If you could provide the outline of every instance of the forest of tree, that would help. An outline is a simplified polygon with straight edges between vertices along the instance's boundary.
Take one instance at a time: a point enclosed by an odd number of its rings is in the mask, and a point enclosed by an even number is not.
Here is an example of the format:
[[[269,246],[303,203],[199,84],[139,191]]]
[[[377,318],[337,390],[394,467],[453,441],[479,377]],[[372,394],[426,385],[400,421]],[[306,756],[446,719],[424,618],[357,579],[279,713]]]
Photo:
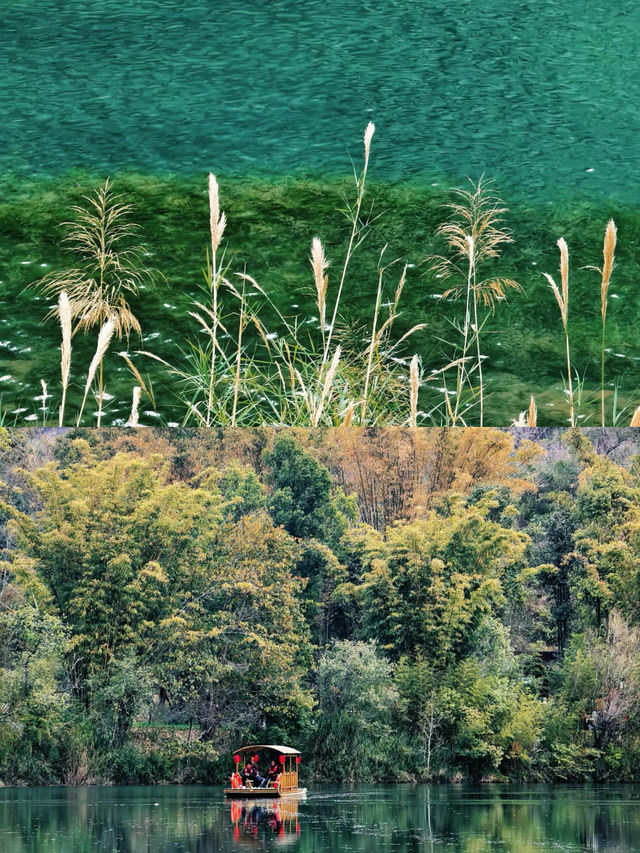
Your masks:
[[[544,781],[635,780],[640,775],[640,440],[634,431],[468,430],[372,430],[0,430],[0,784],[61,784],[222,781],[229,775],[231,750],[244,742],[287,743],[302,749],[304,780],[358,781],[492,779]]]

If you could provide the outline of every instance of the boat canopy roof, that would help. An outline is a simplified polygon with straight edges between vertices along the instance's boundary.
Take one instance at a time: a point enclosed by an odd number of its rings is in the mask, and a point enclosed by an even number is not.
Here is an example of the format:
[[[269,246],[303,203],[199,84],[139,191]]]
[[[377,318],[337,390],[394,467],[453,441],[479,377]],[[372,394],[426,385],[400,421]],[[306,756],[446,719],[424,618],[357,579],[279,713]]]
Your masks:
[[[241,747],[233,751],[233,755],[240,753],[250,751],[268,749],[279,753],[283,755],[300,755],[301,753],[297,750],[286,746],[266,744],[262,744],[260,745],[250,745]]]

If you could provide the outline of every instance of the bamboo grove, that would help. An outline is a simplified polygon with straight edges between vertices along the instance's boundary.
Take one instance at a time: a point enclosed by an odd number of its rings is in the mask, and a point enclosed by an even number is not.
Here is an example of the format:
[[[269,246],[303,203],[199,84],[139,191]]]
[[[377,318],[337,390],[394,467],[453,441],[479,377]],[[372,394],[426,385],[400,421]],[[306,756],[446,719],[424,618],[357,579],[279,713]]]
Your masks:
[[[6,784],[58,784],[223,781],[233,746],[246,741],[299,743],[306,780],[404,781],[470,779],[553,781],[632,780],[640,770],[640,447],[634,431],[471,430],[373,430],[39,430],[2,432],[2,562],[0,566],[0,780]]]

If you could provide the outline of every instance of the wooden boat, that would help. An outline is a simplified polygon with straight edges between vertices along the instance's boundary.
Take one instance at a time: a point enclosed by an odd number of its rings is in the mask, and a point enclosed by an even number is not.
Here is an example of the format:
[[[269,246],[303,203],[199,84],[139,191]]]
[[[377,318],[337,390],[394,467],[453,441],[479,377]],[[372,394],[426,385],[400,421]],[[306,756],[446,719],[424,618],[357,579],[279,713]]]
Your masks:
[[[263,745],[247,745],[233,752],[234,766],[230,787],[225,788],[225,797],[232,798],[272,799],[307,793],[305,788],[298,787],[298,767],[302,756],[299,751],[289,747],[277,745]],[[275,781],[269,781],[265,787],[254,787],[250,781],[243,785],[240,779],[240,769],[246,764],[248,759],[255,758],[256,763],[259,762],[261,752],[263,756],[263,767],[274,759],[281,765],[281,771]]]

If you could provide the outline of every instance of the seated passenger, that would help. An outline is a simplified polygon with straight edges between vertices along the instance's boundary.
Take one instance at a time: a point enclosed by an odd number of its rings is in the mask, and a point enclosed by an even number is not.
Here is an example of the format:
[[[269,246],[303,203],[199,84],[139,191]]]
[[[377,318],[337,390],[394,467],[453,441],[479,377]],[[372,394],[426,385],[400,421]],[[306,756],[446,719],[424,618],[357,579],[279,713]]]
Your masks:
[[[243,785],[245,785],[248,780],[252,781],[254,776],[254,766],[252,760],[248,759],[243,769],[241,774]]]
[[[262,776],[259,772],[257,762],[252,762],[253,772],[252,780],[258,787],[262,788],[266,787],[267,782],[267,778]]]
[[[276,779],[282,771],[282,765],[273,759],[271,762],[267,771],[267,779],[270,781],[275,782]]]

